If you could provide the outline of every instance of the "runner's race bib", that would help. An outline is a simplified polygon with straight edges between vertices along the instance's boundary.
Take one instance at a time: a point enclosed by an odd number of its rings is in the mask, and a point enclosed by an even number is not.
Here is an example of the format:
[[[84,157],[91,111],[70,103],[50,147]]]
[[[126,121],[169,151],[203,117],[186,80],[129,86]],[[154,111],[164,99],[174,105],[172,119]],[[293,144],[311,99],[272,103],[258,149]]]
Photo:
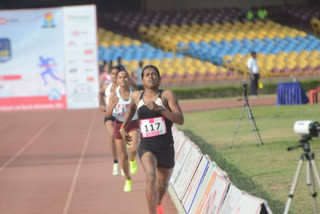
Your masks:
[[[144,119],[140,120],[140,131],[142,135],[143,138],[147,138],[162,135],[167,133],[167,131],[164,117],[163,116],[161,117],[152,118],[148,119]]]
[[[117,114],[119,117],[123,117],[124,119],[127,110],[129,106],[129,104],[117,104],[116,108],[117,110]]]

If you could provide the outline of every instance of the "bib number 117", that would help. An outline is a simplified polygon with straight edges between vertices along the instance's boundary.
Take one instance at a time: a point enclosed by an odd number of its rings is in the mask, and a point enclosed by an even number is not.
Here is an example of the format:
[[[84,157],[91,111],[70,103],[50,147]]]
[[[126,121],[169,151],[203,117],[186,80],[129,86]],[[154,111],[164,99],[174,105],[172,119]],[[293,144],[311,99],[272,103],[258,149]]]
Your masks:
[[[165,122],[164,117],[159,117],[155,118],[152,118],[148,119],[140,120],[140,130],[143,138],[145,138],[157,136],[167,133],[166,126]]]

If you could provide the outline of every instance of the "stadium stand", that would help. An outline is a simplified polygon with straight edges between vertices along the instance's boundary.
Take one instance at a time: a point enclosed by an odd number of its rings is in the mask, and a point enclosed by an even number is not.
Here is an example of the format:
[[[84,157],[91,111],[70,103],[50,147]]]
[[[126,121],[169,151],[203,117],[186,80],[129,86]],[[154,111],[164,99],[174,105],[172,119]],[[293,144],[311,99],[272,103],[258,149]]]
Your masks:
[[[115,13],[103,16],[106,21],[103,23],[108,23],[112,30],[143,40],[139,47],[137,39],[134,45],[128,46],[128,40],[124,39],[124,44],[116,44],[120,49],[113,46],[104,46],[98,50],[106,52],[105,60],[112,60],[123,52],[123,58],[128,61],[133,60],[143,60],[147,62],[154,59],[160,60],[159,65],[164,67],[165,74],[171,79],[176,77],[178,81],[191,80],[235,79],[246,77],[248,72],[246,65],[247,60],[251,52],[257,52],[261,77],[301,75],[308,75],[320,72],[320,64],[318,59],[320,54],[320,40],[314,36],[296,28],[283,25],[271,20],[273,18],[279,16],[290,16],[292,10],[297,9],[288,7],[286,11],[283,7],[269,7],[268,12],[270,19],[262,20],[255,19],[251,21],[246,20],[246,12],[240,8],[197,9],[181,11],[154,11],[146,13]],[[173,64],[166,64],[167,61],[162,62],[163,59],[171,59],[175,59]],[[187,58],[194,66],[188,67],[190,63],[184,63]],[[318,14],[317,10],[312,10],[314,14]],[[136,65],[138,61],[134,61],[132,67]],[[309,12],[302,7],[301,11]],[[109,56],[112,52],[114,56]],[[178,65],[181,61],[183,65]]]
[[[98,32],[99,40],[99,48],[98,52],[100,61],[113,61],[114,66],[118,57],[123,58],[122,62],[126,67],[129,72],[138,67],[139,61],[143,61],[143,65],[151,64],[155,65],[161,70],[162,78],[165,83],[200,81],[218,79],[225,79],[235,72],[229,71],[223,67],[219,67],[208,61],[204,62],[198,59],[183,55],[161,50],[153,47],[150,44],[126,37],[120,35],[104,29],[100,28]]]

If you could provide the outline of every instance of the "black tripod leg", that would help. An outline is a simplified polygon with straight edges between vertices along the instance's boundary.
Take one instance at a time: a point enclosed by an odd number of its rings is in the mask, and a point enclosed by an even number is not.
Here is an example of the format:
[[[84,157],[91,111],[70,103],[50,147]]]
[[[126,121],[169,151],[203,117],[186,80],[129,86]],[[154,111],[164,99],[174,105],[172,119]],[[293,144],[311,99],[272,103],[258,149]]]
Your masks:
[[[258,145],[258,143],[257,134],[259,138],[261,144],[264,145],[264,144],[261,137],[259,130],[257,126],[253,115],[249,104],[247,104],[247,109],[250,121],[251,121],[252,126],[253,130],[255,132],[255,136],[257,147]]]
[[[249,118],[250,122],[252,126],[252,130],[254,134],[256,143],[256,146],[259,146],[258,141],[257,135],[256,132],[257,131],[253,121],[253,116],[250,110],[250,108],[248,104],[247,107],[247,114]]]
[[[233,137],[231,144],[230,143],[229,148],[232,148],[236,134],[237,134],[240,123],[241,120],[244,112],[245,108],[246,105],[244,105],[241,112],[238,122],[237,122]]]

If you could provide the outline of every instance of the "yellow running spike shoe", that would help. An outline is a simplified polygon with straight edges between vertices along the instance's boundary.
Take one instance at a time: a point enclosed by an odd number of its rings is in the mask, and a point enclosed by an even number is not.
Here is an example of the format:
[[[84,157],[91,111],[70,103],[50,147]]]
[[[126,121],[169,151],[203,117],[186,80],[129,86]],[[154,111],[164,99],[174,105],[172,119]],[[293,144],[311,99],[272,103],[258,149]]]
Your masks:
[[[130,171],[132,175],[136,174],[137,172],[137,167],[136,160],[132,160],[134,161],[129,161],[130,163]]]
[[[132,187],[131,183],[132,184],[131,180],[126,180],[125,183],[124,188],[124,192],[131,192],[132,188]]]

